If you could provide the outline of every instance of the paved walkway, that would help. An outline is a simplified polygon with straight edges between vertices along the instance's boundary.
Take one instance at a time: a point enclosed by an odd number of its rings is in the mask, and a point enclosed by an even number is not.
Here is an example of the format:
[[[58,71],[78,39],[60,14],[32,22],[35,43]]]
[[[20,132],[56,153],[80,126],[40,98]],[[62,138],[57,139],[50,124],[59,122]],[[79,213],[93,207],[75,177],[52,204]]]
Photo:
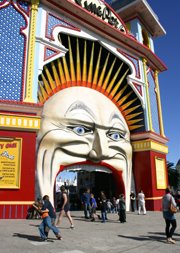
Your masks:
[[[127,213],[127,222],[123,224],[119,223],[117,214],[109,214],[107,223],[102,223],[98,220],[94,222],[83,219],[83,211],[74,211],[72,214],[75,225],[75,230],[70,230],[68,220],[64,217],[61,228],[60,227],[63,238],[62,242],[57,240],[51,230],[49,236],[49,242],[41,242],[39,238],[38,227],[41,221],[39,220],[0,220],[0,253],[38,253],[42,252],[49,253],[99,253],[103,252],[114,253],[128,252],[137,253],[141,252],[144,253],[159,253],[180,252],[180,213],[176,214],[178,224],[174,238],[176,241],[176,245],[170,245],[166,243],[164,232],[165,224],[161,212],[148,212],[147,215],[137,215],[137,213]]]

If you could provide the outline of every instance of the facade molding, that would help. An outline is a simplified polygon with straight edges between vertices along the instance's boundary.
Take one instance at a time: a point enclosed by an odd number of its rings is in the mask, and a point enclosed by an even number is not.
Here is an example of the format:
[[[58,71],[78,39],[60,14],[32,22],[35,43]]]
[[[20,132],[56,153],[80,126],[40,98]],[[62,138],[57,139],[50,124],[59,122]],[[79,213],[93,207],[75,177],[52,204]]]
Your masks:
[[[5,114],[0,114],[0,130],[8,129],[29,130],[38,131],[40,128],[40,117],[19,115]]]
[[[0,205],[30,205],[34,203],[34,200],[30,201],[0,201]]]
[[[28,54],[27,71],[27,79],[26,84],[25,97],[24,101],[27,102],[35,102],[33,98],[33,85],[34,67],[35,49],[35,42],[36,26],[37,14],[38,12],[39,0],[32,0],[31,13],[30,29],[29,42]]]
[[[168,147],[165,145],[157,142],[153,140],[147,139],[149,140],[134,141],[131,143],[133,148],[134,153],[135,152],[146,151],[154,151],[159,152],[165,154],[169,153],[168,152]]]
[[[144,199],[146,200],[161,200],[162,198],[162,196],[158,197],[150,197]]]
[[[31,114],[39,116],[41,115],[43,107],[41,104],[25,103],[9,101],[4,103],[1,100],[0,105],[0,113],[4,113],[8,112],[17,114],[19,113],[23,114],[21,113],[27,114],[25,115]]]
[[[153,129],[152,122],[151,107],[150,103],[149,90],[148,86],[147,71],[146,72],[147,64],[147,60],[145,59],[141,60],[143,61],[143,64],[144,76],[146,87],[145,85],[146,95],[147,101],[148,117],[148,123],[149,129],[150,131],[154,131]]]
[[[158,114],[160,129],[160,134],[163,136],[165,136],[164,132],[163,121],[162,114],[161,101],[160,94],[159,85],[158,76],[158,72],[156,69],[154,73],[155,80],[156,90],[157,98]]]
[[[168,140],[167,138],[160,135],[154,132],[148,131],[149,132],[136,133],[131,135],[131,141],[137,141],[141,140],[150,139],[160,143],[165,144],[169,141]]]

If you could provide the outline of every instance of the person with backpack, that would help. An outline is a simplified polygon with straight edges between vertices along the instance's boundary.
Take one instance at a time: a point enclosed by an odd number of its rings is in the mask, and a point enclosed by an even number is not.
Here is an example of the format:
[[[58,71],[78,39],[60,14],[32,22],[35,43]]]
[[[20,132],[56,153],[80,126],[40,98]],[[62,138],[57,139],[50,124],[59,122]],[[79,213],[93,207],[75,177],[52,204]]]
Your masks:
[[[165,193],[165,194],[162,199],[162,207],[163,217],[165,221],[166,225],[165,230],[166,237],[167,239],[167,243],[171,244],[175,244],[176,243],[174,239],[172,238],[175,230],[177,226],[176,220],[175,213],[174,213],[170,210],[170,206],[171,204],[175,207],[176,207],[176,203],[173,196],[172,195],[169,188],[166,188]]]
[[[62,238],[60,231],[56,226],[52,224],[50,215],[49,214],[49,209],[47,207],[47,203],[44,202],[41,206],[37,207],[38,206],[34,205],[34,208],[38,211],[41,216],[42,220],[41,224],[39,226],[39,230],[40,236],[42,241],[47,241],[48,238],[47,237],[49,230],[52,230],[58,240],[61,240]],[[44,195],[48,198],[50,197],[48,195]],[[47,232],[46,228],[47,226],[48,230]],[[50,211],[51,213],[51,210]]]

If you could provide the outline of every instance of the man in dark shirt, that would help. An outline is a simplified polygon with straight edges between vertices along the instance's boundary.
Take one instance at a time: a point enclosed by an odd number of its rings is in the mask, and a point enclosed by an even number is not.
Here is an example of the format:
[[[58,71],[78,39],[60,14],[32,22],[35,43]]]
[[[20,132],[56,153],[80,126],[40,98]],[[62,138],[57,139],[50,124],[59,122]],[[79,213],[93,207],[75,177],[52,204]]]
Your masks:
[[[43,208],[44,210],[47,209],[49,210],[49,213],[48,213],[51,219],[51,222],[53,226],[55,225],[56,215],[54,208],[49,200],[49,196],[48,195],[44,195],[43,200]],[[49,228],[46,226],[45,231],[46,236],[48,237]]]
[[[82,199],[82,203],[84,207],[84,214],[86,219],[89,219],[90,217],[90,208],[91,210],[90,200],[91,196],[90,195],[90,189],[86,189],[86,190],[83,194]]]

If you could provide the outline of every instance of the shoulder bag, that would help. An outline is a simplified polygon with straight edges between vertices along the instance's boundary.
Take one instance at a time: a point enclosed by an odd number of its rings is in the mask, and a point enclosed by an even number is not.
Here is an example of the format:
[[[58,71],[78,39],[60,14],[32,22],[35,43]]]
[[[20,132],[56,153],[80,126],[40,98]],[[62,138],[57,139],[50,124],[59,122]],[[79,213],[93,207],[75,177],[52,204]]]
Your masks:
[[[173,205],[172,200],[172,196],[170,200],[169,211],[171,213],[176,213],[177,212],[177,208]]]

